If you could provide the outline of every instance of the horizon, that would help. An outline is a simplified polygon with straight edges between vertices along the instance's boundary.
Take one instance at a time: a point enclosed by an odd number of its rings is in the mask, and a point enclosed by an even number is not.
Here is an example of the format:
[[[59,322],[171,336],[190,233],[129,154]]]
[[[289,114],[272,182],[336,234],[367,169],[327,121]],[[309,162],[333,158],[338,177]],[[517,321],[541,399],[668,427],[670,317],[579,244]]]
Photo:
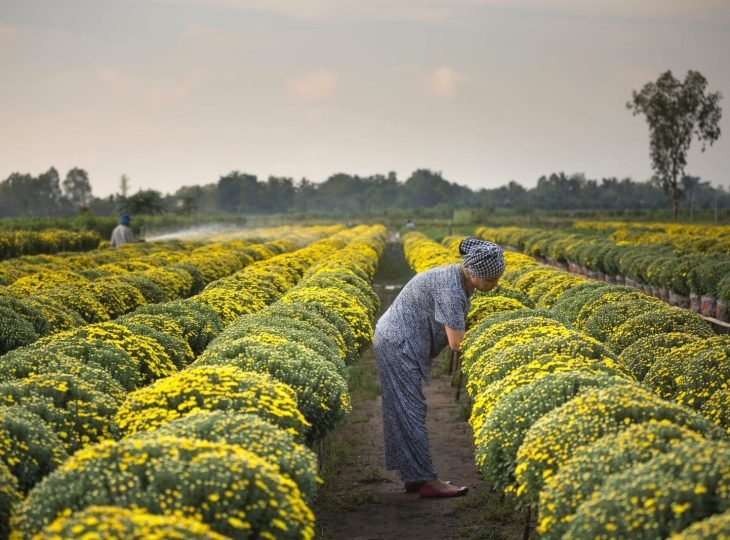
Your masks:
[[[441,172],[445,180],[473,189],[493,189],[514,181],[530,190],[541,176],[562,172],[597,179],[614,177],[643,183],[652,177],[647,120],[626,109],[631,93],[669,69],[681,80],[691,68],[707,77],[709,91],[724,94],[723,136],[703,153],[694,140],[685,173],[730,188],[729,116],[730,72],[722,51],[730,50],[730,8],[720,0],[701,0],[690,5],[678,0],[650,0],[638,6],[627,0],[585,3],[574,0],[403,0],[397,3],[350,0],[308,0],[294,4],[278,0],[66,0],[5,0],[0,8],[0,114],[5,128],[0,136],[0,180],[15,172],[38,175],[55,166],[62,179],[73,166],[88,171],[94,195],[103,198],[118,192],[122,174],[130,178],[130,193],[146,189],[172,194],[182,186],[210,184],[234,170],[256,175],[260,181],[276,175],[320,183],[337,172],[363,177],[395,171],[401,182],[419,168]]]

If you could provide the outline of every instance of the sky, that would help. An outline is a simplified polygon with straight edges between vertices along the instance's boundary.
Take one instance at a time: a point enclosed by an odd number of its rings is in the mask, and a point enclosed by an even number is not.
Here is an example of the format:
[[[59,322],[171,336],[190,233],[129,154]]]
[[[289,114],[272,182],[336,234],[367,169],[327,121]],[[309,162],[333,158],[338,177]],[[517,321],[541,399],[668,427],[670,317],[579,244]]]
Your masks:
[[[396,173],[402,182],[419,167],[441,172],[446,179],[475,189],[499,187],[512,180],[531,188],[541,175],[583,173],[590,178],[615,177],[646,181],[651,175],[647,121],[625,108],[633,92],[668,70],[682,80],[689,69],[699,71],[708,79],[708,90],[723,93],[722,138],[703,153],[694,141],[685,172],[730,188],[730,3],[726,0],[285,0],[0,0],[0,181],[15,172],[37,175],[55,166],[63,178],[73,166],[87,170],[96,197],[119,192],[121,175],[129,177],[131,192],[148,188],[171,194],[182,186],[209,184],[235,169],[265,179],[272,175],[320,182],[338,172],[361,175]]]

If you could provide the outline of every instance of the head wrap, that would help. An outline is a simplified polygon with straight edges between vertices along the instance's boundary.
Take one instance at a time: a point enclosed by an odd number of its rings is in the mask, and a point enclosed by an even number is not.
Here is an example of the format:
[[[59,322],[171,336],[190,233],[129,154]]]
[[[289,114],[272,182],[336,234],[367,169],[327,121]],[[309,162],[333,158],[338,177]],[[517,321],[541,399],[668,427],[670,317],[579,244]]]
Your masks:
[[[125,213],[120,216],[119,221],[120,224],[127,225],[131,222],[131,217],[127,214]]]
[[[498,276],[504,272],[505,266],[503,250],[500,246],[492,242],[471,237],[467,237],[459,244],[459,251],[462,256],[462,265],[472,276],[480,278],[488,278]]]

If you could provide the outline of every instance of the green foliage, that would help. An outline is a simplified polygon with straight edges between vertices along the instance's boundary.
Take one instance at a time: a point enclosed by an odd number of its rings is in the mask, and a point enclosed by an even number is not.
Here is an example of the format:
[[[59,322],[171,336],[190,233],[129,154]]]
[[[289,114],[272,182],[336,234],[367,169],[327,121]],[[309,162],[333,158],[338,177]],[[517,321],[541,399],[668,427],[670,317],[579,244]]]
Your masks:
[[[642,114],[646,116],[650,134],[650,150],[652,166],[658,177],[665,193],[670,197],[675,221],[681,188],[678,183],[684,175],[687,155],[692,139],[696,138],[703,143],[703,151],[706,143],[711,144],[719,138],[721,111],[719,103],[722,96],[719,92],[706,93],[707,81],[700,72],[689,70],[684,81],[676,80],[670,70],[661,74],[656,81],[645,84],[641,90],[632,92],[632,100],[626,105],[635,115]]]
[[[112,506],[96,506],[92,505],[69,516],[62,515],[40,531],[39,537],[60,540],[74,540],[80,538],[103,538],[107,540],[146,540],[152,538],[162,538],[170,540],[226,540],[226,537],[214,532],[206,525],[194,518],[185,518],[178,516],[165,516],[152,514],[140,509],[131,509]]]
[[[202,353],[213,338],[221,332],[223,327],[220,317],[209,307],[193,300],[179,300],[157,305],[147,305],[135,311],[135,315],[147,314],[167,317],[182,327],[184,336],[196,356]]]
[[[644,539],[665,538],[686,528],[695,522],[730,509],[730,444],[726,441],[688,441],[677,446],[671,451],[609,477],[587,502],[579,507],[566,532],[565,539],[600,538],[629,538]]]
[[[710,538],[720,539],[730,537],[730,510],[725,511],[695,522],[684,530],[671,536],[671,540],[704,540]]]
[[[589,335],[602,342],[606,342],[626,320],[636,316],[658,308],[665,304],[660,300],[652,297],[644,296],[645,297],[630,298],[625,301],[614,302],[597,307],[588,317],[583,323],[584,331]]]
[[[335,343],[340,358],[345,359],[347,355],[347,344],[341,332],[335,324],[329,320],[321,313],[317,311],[307,304],[297,303],[276,302],[268,307],[266,313],[275,317],[302,322],[318,334],[325,335]],[[332,315],[340,319],[342,323],[346,325],[346,322],[333,313]]]
[[[296,394],[299,409],[312,427],[307,436],[310,442],[320,438],[351,410],[350,398],[346,381],[330,361],[298,342],[267,338],[254,332],[248,337],[222,341],[212,344],[196,362],[194,366],[234,366],[242,370],[269,374],[276,380],[286,384],[293,389]]]
[[[14,508],[22,501],[22,496],[18,489],[18,484],[16,479],[8,468],[4,462],[0,461],[0,538],[7,538],[10,531],[9,520]]]
[[[601,437],[627,429],[630,425],[651,420],[662,421],[667,420],[712,438],[721,438],[725,434],[708,420],[691,410],[663,399],[637,385],[623,385],[586,391],[561,407],[545,415],[531,427],[518,451],[516,472],[519,485],[518,493],[522,493],[531,501],[535,502],[547,479],[558,471],[575,453],[578,449],[597,440]]]
[[[164,290],[154,283],[155,282],[141,274],[128,274],[126,275],[121,275],[116,277],[117,280],[127,283],[131,285],[138,290],[145,300],[144,304],[155,304],[171,300]],[[102,278],[97,282],[102,282],[108,278]]]
[[[630,384],[623,379],[603,374],[588,373],[576,371],[549,374],[529,384],[522,386],[507,394],[494,407],[475,436],[476,452],[476,462],[483,477],[497,489],[504,490],[508,488],[513,492],[516,488],[515,468],[517,461],[517,453],[527,433],[540,418],[569,401],[581,392],[593,388],[604,388],[616,385]]]
[[[587,282],[568,289],[560,296],[556,300],[550,308],[560,319],[565,321],[569,324],[574,324],[577,319],[580,312],[584,305],[597,295],[603,294],[610,287],[607,283],[599,282]]]
[[[646,312],[630,318],[620,326],[616,330],[608,340],[608,344],[611,349],[619,353],[636,341],[647,336],[661,333],[680,332],[688,333],[700,337],[710,337],[714,335],[712,328],[699,314],[682,308],[664,306],[658,309]]]
[[[24,318],[18,316],[17,312],[7,307],[0,305],[0,355],[18,347],[32,343],[38,339],[38,335],[34,330],[33,325]]]
[[[221,534],[233,538],[266,538],[296,539],[312,536],[314,517],[302,499],[300,490],[293,481],[279,472],[278,468],[252,453],[237,446],[184,438],[161,437],[154,439],[128,439],[118,443],[108,441],[78,452],[36,486],[19,508],[15,524],[24,538],[29,538],[68,510],[79,511],[94,505],[106,505],[141,508],[153,514],[176,515],[197,519]]]
[[[60,439],[46,423],[37,415],[30,411],[18,406],[1,406],[0,411],[0,459],[17,480],[17,488],[23,493],[27,493],[35,484],[61,464],[68,457]]]
[[[18,380],[37,375],[55,374],[69,374],[93,386],[98,390],[120,403],[126,393],[122,387],[104,367],[93,363],[85,363],[60,352],[51,352],[42,347],[28,347],[14,350],[0,358],[0,381]]]
[[[705,295],[716,296],[718,292],[718,284],[722,279],[730,274],[730,262],[726,258],[721,260],[706,260],[702,263],[692,268],[687,275],[687,280],[689,285],[690,291],[698,294]]]
[[[304,438],[309,426],[297,407],[296,395],[291,387],[276,381],[269,375],[243,371],[231,366],[221,367],[207,367],[203,366],[188,369],[157,381],[153,384],[129,394],[117,412],[115,419],[116,424],[123,435],[129,435],[144,431],[150,431],[169,421],[203,410],[222,410],[256,414],[282,428],[298,438]]]
[[[111,437],[112,418],[117,408],[116,400],[95,388],[95,386],[72,375],[55,373],[32,376],[21,380],[0,383],[0,405],[19,405],[41,417],[56,433],[69,453],[89,444]]]
[[[571,519],[580,506],[612,476],[652,459],[656,456],[673,450],[681,443],[687,441],[701,442],[707,440],[696,432],[669,422],[650,421],[638,424],[634,424],[624,431],[607,435],[586,446],[579,448],[567,463],[553,476],[548,480],[544,490],[540,493],[539,518],[541,539],[559,539],[565,533]]]
[[[345,317],[329,306],[319,301],[295,300],[287,297],[285,301],[280,302],[280,304],[302,307],[307,310],[311,310],[326,320],[336,328],[344,343],[346,355],[344,360],[349,364],[357,358],[356,339],[353,331]]]
[[[148,325],[121,319],[116,322],[127,328],[138,336],[144,336],[157,342],[167,355],[178,371],[189,365],[194,359],[193,353],[189,345],[184,339],[173,334],[166,333]]]
[[[250,414],[241,414],[223,411],[202,411],[167,423],[154,431],[143,433],[137,436],[153,440],[159,437],[169,436],[185,438],[193,438],[213,442],[220,442],[242,447],[278,467],[281,472],[293,479],[305,497],[310,498],[314,496],[317,486],[317,458],[313,451],[301,444],[296,442],[291,435],[256,415]]]
[[[25,320],[31,324],[35,333],[40,337],[49,334],[51,330],[51,326],[49,321],[42,311],[25,301],[9,294],[4,296],[0,291],[0,307],[5,307],[15,312],[17,316]]]
[[[644,381],[647,373],[657,361],[673,350],[694,342],[699,342],[702,338],[691,334],[680,332],[671,332],[660,334],[654,334],[637,340],[622,351],[619,356],[619,361],[627,367],[639,382]]]
[[[66,355],[81,363],[101,368],[109,372],[113,379],[120,384],[123,389],[128,392],[138,388],[143,384],[139,360],[126,351],[117,347],[113,344],[100,339],[85,339],[79,336],[54,336],[40,340],[27,350],[31,361],[48,361],[59,355]],[[24,350],[22,354],[26,354]]]
[[[144,296],[133,286],[125,282],[118,279],[110,278],[111,279],[96,281],[91,283],[85,288],[106,310],[110,318],[115,319],[124,314],[130,312],[146,303]]]

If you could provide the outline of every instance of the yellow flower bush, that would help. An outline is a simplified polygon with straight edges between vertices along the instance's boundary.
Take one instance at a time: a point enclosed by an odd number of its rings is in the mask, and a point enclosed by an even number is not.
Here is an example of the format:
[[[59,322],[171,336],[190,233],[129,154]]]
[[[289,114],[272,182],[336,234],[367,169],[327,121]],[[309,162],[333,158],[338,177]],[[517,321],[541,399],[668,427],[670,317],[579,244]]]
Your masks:
[[[600,538],[631,538],[644,539],[665,538],[686,528],[694,522],[730,510],[730,444],[726,441],[686,441],[665,454],[661,454],[646,462],[624,470],[608,478],[589,500],[578,508],[563,537],[567,539]]]
[[[475,434],[475,450],[476,462],[482,475],[497,489],[514,494],[518,489],[516,478],[517,454],[529,431],[541,418],[565,404],[581,393],[594,388],[606,388],[614,386],[631,384],[625,379],[604,374],[586,373],[582,371],[558,371],[545,375],[526,385],[519,387],[507,394],[495,404],[490,414],[485,416],[483,424]]]
[[[174,373],[178,370],[172,360],[160,343],[151,338],[139,335],[119,324],[108,322],[80,328],[74,331],[59,334],[50,339],[62,341],[67,339],[71,341],[79,340],[92,342],[98,340],[106,342],[127,353],[138,363],[143,382],[147,383]]]
[[[67,456],[62,443],[58,436],[39,416],[28,410],[17,406],[8,407],[3,405],[0,409],[0,459],[7,467],[17,481],[17,489],[25,493],[46,475],[60,465]]]
[[[530,309],[518,300],[502,296],[492,296],[482,295],[472,299],[470,309],[468,313],[466,322],[467,328],[472,327],[487,316],[497,313],[508,311]]]
[[[0,405],[18,405],[34,413],[43,419],[59,437],[67,452],[72,452],[86,445],[112,437],[112,419],[119,403],[111,397],[97,390],[94,385],[86,382],[72,375],[56,373],[48,373],[43,375],[37,375],[19,380],[0,383]]]
[[[198,367],[182,371],[173,376],[164,378],[147,387],[130,393],[119,408],[115,418],[116,424],[123,435],[130,435],[143,431],[153,430],[164,423],[201,410],[225,410],[257,414],[286,430],[296,437],[304,437],[309,427],[307,422],[297,407],[296,394],[288,385],[277,382],[268,375],[242,371],[234,367]]]
[[[630,425],[651,420],[668,420],[676,424],[715,438],[722,438],[722,432],[708,420],[691,410],[664,400],[637,385],[622,385],[583,392],[561,408],[548,413],[535,423],[528,432],[517,454],[516,476],[520,486],[517,491],[532,501],[536,501],[547,480],[554,474],[570,459],[577,449],[593,442],[603,436],[627,429]]]
[[[102,365],[91,362],[86,363],[65,353],[45,350],[33,350],[29,348],[19,348],[0,357],[0,381],[6,381],[19,380],[34,376],[41,376],[55,373],[71,375],[90,384],[103,393],[109,396],[118,402],[122,401],[125,395],[125,390],[120,383],[115,380],[113,374]]]
[[[691,334],[680,332],[669,332],[671,333],[656,334],[640,338],[621,352],[619,359],[632,373],[639,382],[643,382],[648,372],[657,361],[674,350],[692,343],[699,344],[704,339]]]
[[[313,538],[314,517],[295,483],[267,461],[238,446],[192,439],[162,436],[153,440],[135,438],[117,442],[108,441],[79,451],[35,487],[18,507],[12,525],[18,530],[20,538],[30,538],[58,518],[92,506],[106,505],[145,509],[148,513],[196,519],[222,535],[232,538],[290,539]]]
[[[712,337],[714,333],[711,326],[698,314],[682,308],[664,306],[630,318],[615,330],[606,343],[610,348],[618,353],[639,339],[649,335],[674,332],[683,332],[706,338]]]
[[[470,379],[469,386],[473,400],[473,404],[469,421],[475,433],[479,432],[486,419],[492,412],[497,403],[510,393],[521,387],[534,382],[553,373],[570,372],[579,372],[587,374],[599,374],[603,373],[628,379],[626,371],[610,357],[597,359],[574,355],[555,353],[549,353],[537,357],[528,363],[518,367],[502,378],[487,385],[477,380]],[[480,444],[477,438],[476,445]]]
[[[680,532],[672,534],[669,538],[671,540],[704,540],[709,538],[722,539],[730,537],[730,509],[720,513],[718,513],[704,519],[695,522],[685,529]]]
[[[22,499],[22,496],[18,489],[17,481],[4,462],[0,461],[0,536],[4,538],[8,537],[10,530],[9,521],[11,514]]]
[[[403,236],[403,247],[406,259],[413,270],[417,273],[436,267],[441,266],[460,263],[461,259],[460,255],[435,242],[425,235],[419,232],[410,232]]]
[[[218,346],[213,345],[195,362],[194,366],[233,366],[242,370],[266,374],[290,387],[296,394],[298,407],[306,420],[312,427],[308,434],[309,442],[320,438],[342,418],[352,410],[347,383],[334,364],[328,361],[320,355],[297,342],[279,338],[272,334],[257,334],[253,332],[245,337],[232,340],[222,340]]]
[[[254,414],[243,414],[226,411],[201,411],[169,422],[153,431],[140,433],[136,436],[153,440],[159,437],[169,436],[185,438],[193,438],[213,442],[221,442],[244,448],[279,468],[280,472],[293,479],[306,499],[313,497],[320,481],[317,475],[318,466],[316,454],[306,446],[295,441],[290,434],[271,423]]]
[[[672,450],[679,444],[688,441],[707,441],[703,436],[685,427],[678,426],[669,421],[651,421],[633,425],[624,431],[602,437],[592,444],[579,448],[566,464],[553,476],[548,479],[544,490],[540,493],[539,504],[540,513],[538,518],[540,538],[551,539],[559,539],[565,533],[569,523],[581,504],[589,500],[592,494],[602,486],[610,476],[650,460],[656,456]]]
[[[72,540],[80,538],[87,540],[147,540],[151,539],[182,540],[226,540],[227,537],[215,532],[207,525],[195,519],[174,515],[157,515],[138,508],[124,508],[113,506],[93,505],[67,516],[62,515],[43,528],[41,532],[33,536],[33,540]]]
[[[72,231],[61,229],[46,229],[41,231],[22,231],[18,230],[10,231],[0,231],[0,260],[9,259],[23,255],[56,253],[62,251],[83,251],[95,249],[101,241],[99,235],[93,231]]]

